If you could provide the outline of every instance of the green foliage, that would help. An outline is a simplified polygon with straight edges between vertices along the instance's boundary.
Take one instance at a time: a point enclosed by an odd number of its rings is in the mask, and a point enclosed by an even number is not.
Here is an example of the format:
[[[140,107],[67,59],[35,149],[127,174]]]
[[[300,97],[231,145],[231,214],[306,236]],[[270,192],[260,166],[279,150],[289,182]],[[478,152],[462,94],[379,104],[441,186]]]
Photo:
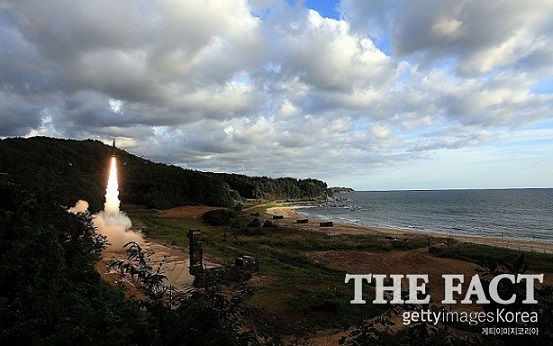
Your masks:
[[[372,317],[379,312],[378,308],[371,304],[363,305],[350,305],[351,295],[349,292],[345,292],[338,290],[331,290],[313,289],[307,290],[300,295],[293,298],[289,302],[293,309],[304,314],[311,314],[314,318],[318,319],[318,326],[321,328],[349,328],[350,326],[362,323],[367,318]]]
[[[538,304],[522,304],[523,300],[526,299],[527,288],[525,283],[514,283],[507,280],[501,280],[497,287],[498,295],[503,298],[515,297],[514,303],[506,305],[499,304],[492,300],[490,304],[484,305],[484,311],[491,312],[501,309],[514,313],[536,313],[538,316],[537,323],[524,323],[524,321],[504,321],[497,319],[487,323],[485,327],[515,328],[520,327],[530,327],[539,329],[539,335],[524,336],[525,343],[536,345],[549,345],[553,344],[553,333],[550,328],[553,324],[553,287],[547,285],[543,287],[536,289],[534,297],[538,302]],[[488,291],[488,286],[493,277],[504,274],[512,274],[516,275],[525,273],[528,267],[525,261],[527,254],[521,254],[508,261],[502,260],[495,262],[488,262],[484,267],[484,276],[487,276],[489,281],[484,281],[484,291]],[[518,345],[520,340],[507,335],[497,336],[498,344],[511,345]]]
[[[281,178],[274,179],[266,177],[249,177],[237,174],[223,174],[217,174],[229,185],[231,189],[236,190],[242,198],[251,198],[272,200],[281,199],[311,199],[324,197],[330,192],[327,188],[327,184],[321,181],[314,179],[309,179]]]
[[[185,205],[204,205],[229,207],[246,198],[280,198],[284,199],[313,198],[326,195],[326,183],[311,179],[300,180],[292,178],[273,179],[265,177],[249,177],[241,175],[201,172],[149,161],[117,149],[120,197],[122,201],[151,208],[162,209]],[[112,148],[97,141],[90,140],[82,141],[58,139],[42,137],[27,138],[11,138],[0,140],[0,173],[6,173],[14,177],[29,190],[41,190],[47,192],[56,203],[68,206],[73,206],[78,198],[89,201],[91,211],[97,211],[102,208],[109,169],[109,162],[112,152]]]
[[[253,228],[259,228],[263,225],[259,217],[255,217],[248,223],[248,227]]]
[[[36,137],[29,139],[13,138],[0,140],[0,172],[8,174],[20,184],[30,191],[35,191],[39,190],[49,194],[54,201],[60,204],[70,206],[74,205],[77,199],[86,199],[89,203],[92,210],[99,210],[103,203],[103,197],[107,179],[109,154],[107,147],[98,142],[92,141],[83,141],[83,142]]]
[[[349,193],[354,192],[356,191],[352,188],[348,187],[330,187],[329,189],[333,194],[336,193]]]
[[[418,323],[395,332],[392,328],[396,325],[392,322],[391,317],[394,311],[390,310],[388,313],[381,316],[377,319],[370,320],[364,323],[358,328],[354,330],[348,335],[343,337],[339,342],[340,345],[362,346],[381,345],[433,345],[437,346],[446,345],[466,345],[475,344],[465,340],[461,340],[453,334],[449,333],[446,329],[436,327],[428,323]]]
[[[22,190],[14,181],[2,179],[0,183],[0,193],[2,197],[0,207],[0,345],[75,345],[90,345],[147,344],[149,339],[145,315],[140,312],[138,305],[126,300],[122,293],[104,282],[93,266],[105,241],[96,234],[88,215],[73,215],[52,202],[47,195]]]
[[[206,212],[202,216],[202,220],[209,225],[216,226],[226,226],[230,224],[232,219],[236,218],[236,215],[234,211],[223,209],[217,209],[219,210],[214,210]]]
[[[412,306],[392,307],[377,319],[368,320],[340,340],[340,345],[386,345],[390,344],[415,345],[516,345],[524,344],[533,345],[553,345],[553,334],[550,329],[553,322],[553,287],[547,286],[536,289],[535,294],[538,304],[521,304],[526,297],[526,283],[514,283],[508,280],[500,280],[497,289],[499,295],[504,298],[515,296],[514,304],[503,305],[491,300],[490,304],[483,305],[483,311],[494,313],[499,309],[515,313],[536,313],[538,317],[536,323],[527,323],[522,320],[504,321],[500,319],[492,319],[476,326],[461,325],[457,322],[447,322],[435,324],[426,320],[420,320],[402,328],[398,331],[394,331],[397,322],[393,322],[393,315],[400,316],[402,309],[419,310],[422,306]],[[488,261],[481,276],[484,292],[488,292],[488,287],[493,277],[504,274],[521,274],[526,271],[525,254],[520,254],[509,261]],[[539,329],[539,335],[516,336],[512,335],[480,335],[483,328],[519,328],[530,327]]]
[[[60,204],[70,206],[74,205],[77,199],[87,200],[92,211],[100,210],[103,206],[104,195],[109,172],[109,164],[112,152],[112,148],[97,141],[88,140],[84,141],[68,140],[38,137],[28,139],[12,138],[0,140],[0,171],[18,178],[20,183],[30,190],[38,190],[47,191],[53,200]],[[232,204],[231,192],[225,182],[218,176],[159,163],[154,163],[121,150],[117,150],[120,198],[125,202],[160,209],[183,205],[192,205],[203,204],[217,206],[228,206]]]
[[[110,266],[116,268],[124,275],[128,274],[131,279],[135,279],[141,283],[143,291],[145,294],[148,301],[154,304],[163,304],[163,301],[157,301],[168,295],[172,294],[171,289],[163,284],[167,277],[163,273],[163,261],[155,271],[149,264],[149,258],[152,254],[147,255],[142,250],[141,246],[135,242],[130,242],[124,245],[128,254],[128,261],[116,260],[111,261]]]
[[[255,291],[246,285],[231,285],[215,280],[205,280],[211,284],[200,290],[176,292],[174,288],[165,286],[162,266],[153,269],[148,263],[148,257],[137,243],[128,243],[128,260],[114,263],[120,270],[139,282],[148,299],[140,302],[126,299],[121,291],[107,284],[93,267],[104,245],[104,239],[98,236],[91,224],[90,216],[86,214],[74,215],[54,203],[46,196],[39,193],[26,191],[9,179],[0,176],[0,298],[0,345],[221,345],[282,345],[282,339],[277,331],[258,323],[260,330],[259,334],[253,325],[243,326],[243,320],[254,321],[258,310],[246,307],[245,303]]]
[[[553,272],[553,255],[534,252],[523,252],[515,250],[476,244],[469,244],[465,243],[453,246],[445,247],[430,247],[429,252],[438,257],[446,257],[474,262],[478,264],[484,264],[502,262],[507,262],[523,253],[525,254],[525,262],[531,270],[542,272]]]
[[[129,274],[140,282],[148,298],[142,305],[149,317],[149,322],[155,332],[155,340],[162,345],[265,345],[274,340],[281,340],[280,335],[274,330],[260,338],[255,329],[244,327],[243,322],[245,317],[251,318],[259,310],[245,307],[244,303],[253,296],[256,291],[244,283],[232,284],[222,281],[219,276],[205,272],[205,286],[198,290],[192,288],[182,291],[178,291],[164,285],[163,265],[155,269],[148,265],[148,257],[137,243],[127,243],[128,261],[112,261],[112,265],[124,273]]]

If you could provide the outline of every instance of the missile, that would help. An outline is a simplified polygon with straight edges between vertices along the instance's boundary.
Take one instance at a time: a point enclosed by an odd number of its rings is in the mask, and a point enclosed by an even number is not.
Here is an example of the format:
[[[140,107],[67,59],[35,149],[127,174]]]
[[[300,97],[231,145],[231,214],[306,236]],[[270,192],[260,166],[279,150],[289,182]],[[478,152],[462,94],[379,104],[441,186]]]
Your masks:
[[[116,148],[115,143],[115,139],[113,139],[112,150],[112,156],[115,156],[115,152]]]

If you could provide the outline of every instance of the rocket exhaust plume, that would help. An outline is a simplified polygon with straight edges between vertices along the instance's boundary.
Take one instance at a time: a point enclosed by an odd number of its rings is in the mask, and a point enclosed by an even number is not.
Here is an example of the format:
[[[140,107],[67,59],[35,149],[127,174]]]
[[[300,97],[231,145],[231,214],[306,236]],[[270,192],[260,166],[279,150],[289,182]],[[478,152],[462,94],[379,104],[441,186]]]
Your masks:
[[[143,237],[140,233],[129,230],[132,226],[131,221],[126,214],[119,209],[120,205],[117,175],[117,161],[115,156],[111,156],[111,160],[108,183],[106,189],[104,209],[97,214],[93,215],[93,224],[96,226],[99,233],[106,236],[109,243],[107,250],[112,251],[124,251],[123,246],[130,241],[134,241],[140,244],[144,243]],[[87,211],[88,205],[86,201],[79,200],[75,206],[67,211],[75,213]]]
[[[93,219],[94,225],[98,228],[98,232],[106,236],[110,244],[107,249],[111,251],[123,251],[123,246],[130,241],[135,241],[139,243],[144,243],[142,236],[139,233],[129,230],[132,225],[131,221],[124,212],[120,211],[120,205],[117,175],[117,160],[115,156],[111,156],[111,160],[108,183],[106,189],[104,210],[99,212]]]
[[[112,215],[116,215],[121,211],[119,210],[120,204],[118,186],[116,157],[112,155],[111,160],[110,169],[108,182],[106,190],[104,209],[105,213]]]

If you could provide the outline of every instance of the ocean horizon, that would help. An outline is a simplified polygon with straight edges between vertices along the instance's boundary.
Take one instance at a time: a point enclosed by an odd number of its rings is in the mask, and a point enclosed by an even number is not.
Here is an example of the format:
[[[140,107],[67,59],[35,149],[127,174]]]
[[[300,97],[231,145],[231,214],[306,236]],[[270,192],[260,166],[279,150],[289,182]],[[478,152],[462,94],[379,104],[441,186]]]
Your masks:
[[[504,189],[450,189],[367,191],[359,191],[335,194],[338,200],[321,204],[310,208],[301,208],[296,211],[300,214],[320,219],[372,227],[380,227],[384,228],[455,235],[524,240],[553,243],[553,188],[506,188]]]

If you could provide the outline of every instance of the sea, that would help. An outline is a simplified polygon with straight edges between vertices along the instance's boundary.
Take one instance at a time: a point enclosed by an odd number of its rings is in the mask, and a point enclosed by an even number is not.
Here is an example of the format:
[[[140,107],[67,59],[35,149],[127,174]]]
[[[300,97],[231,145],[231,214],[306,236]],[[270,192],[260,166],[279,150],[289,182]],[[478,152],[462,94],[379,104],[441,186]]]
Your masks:
[[[402,230],[426,231],[452,235],[459,235],[526,240],[553,243],[553,188],[538,189],[486,189],[454,190],[376,191],[336,193],[337,200],[295,211],[299,214],[318,219],[353,224]]]

